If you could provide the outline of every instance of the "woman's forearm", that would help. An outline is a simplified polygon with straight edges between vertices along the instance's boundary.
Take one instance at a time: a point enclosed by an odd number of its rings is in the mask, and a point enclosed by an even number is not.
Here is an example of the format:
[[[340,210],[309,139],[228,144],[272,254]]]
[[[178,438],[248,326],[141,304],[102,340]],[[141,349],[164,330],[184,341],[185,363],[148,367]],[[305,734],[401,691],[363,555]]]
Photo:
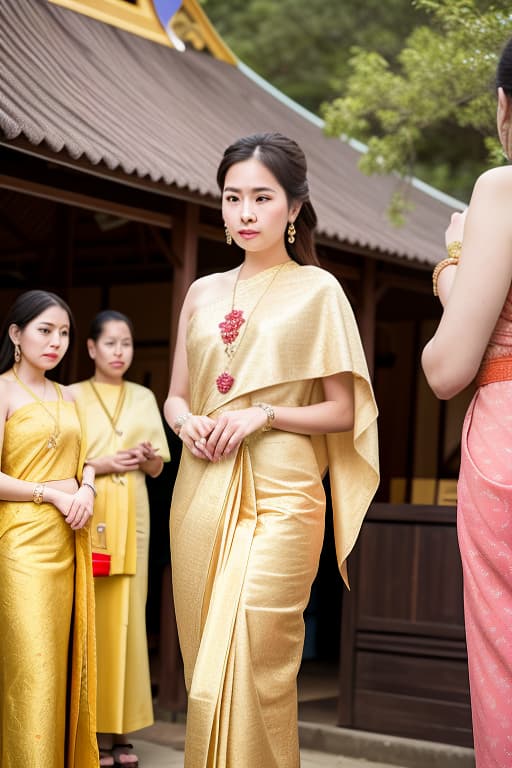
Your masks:
[[[37,487],[40,483],[22,480],[10,476],[0,471],[0,499],[4,501],[15,501],[26,502],[34,500],[34,493]]]
[[[189,404],[183,397],[177,396],[169,396],[165,401],[163,410],[165,418],[168,424],[175,432],[179,432],[179,420],[187,417],[190,412]]]
[[[322,434],[348,431],[353,428],[354,420],[354,411],[353,402],[341,403],[337,401],[325,401],[314,405],[298,407],[282,406],[272,406],[274,413],[273,428],[303,434]]]

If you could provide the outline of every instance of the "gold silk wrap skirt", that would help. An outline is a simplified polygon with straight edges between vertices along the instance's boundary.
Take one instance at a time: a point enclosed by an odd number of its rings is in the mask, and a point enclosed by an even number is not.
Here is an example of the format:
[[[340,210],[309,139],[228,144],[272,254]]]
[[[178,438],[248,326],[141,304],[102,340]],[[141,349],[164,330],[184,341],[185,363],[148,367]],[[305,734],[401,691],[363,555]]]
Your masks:
[[[250,436],[235,456],[214,465],[184,454],[174,494],[171,516],[171,544],[175,605],[189,697],[185,768],[299,768],[296,679],[301,660],[304,638],[303,612],[308,602],[312,581],[316,575],[324,534],[325,498],[320,473],[310,437],[275,431]]]
[[[1,741],[2,768],[58,768],[64,765],[66,730],[68,655],[74,588],[74,566],[75,550],[74,533],[56,508],[50,505],[18,504],[2,504],[2,524],[8,528],[0,539],[0,597],[1,651],[3,730]],[[18,725],[23,722],[23,733]]]

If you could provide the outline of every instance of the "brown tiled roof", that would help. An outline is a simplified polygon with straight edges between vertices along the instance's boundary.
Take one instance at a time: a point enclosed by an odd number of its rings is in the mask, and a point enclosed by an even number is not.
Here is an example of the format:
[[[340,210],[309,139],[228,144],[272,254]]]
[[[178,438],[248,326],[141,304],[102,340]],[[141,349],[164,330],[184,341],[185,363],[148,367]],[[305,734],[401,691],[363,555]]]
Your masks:
[[[433,263],[442,258],[444,229],[453,206],[418,189],[410,189],[410,200],[416,206],[401,229],[391,226],[385,213],[397,181],[390,177],[365,177],[356,167],[361,154],[345,142],[324,136],[318,123],[240,69],[201,53],[176,51],[41,0],[0,0],[0,140],[11,143],[27,142],[61,156],[79,159],[99,168],[103,167],[204,196],[219,196],[215,182],[216,165],[226,145],[239,136],[258,131],[278,130],[298,140],[308,158],[311,194],[319,219],[319,234],[362,248],[425,263]]]

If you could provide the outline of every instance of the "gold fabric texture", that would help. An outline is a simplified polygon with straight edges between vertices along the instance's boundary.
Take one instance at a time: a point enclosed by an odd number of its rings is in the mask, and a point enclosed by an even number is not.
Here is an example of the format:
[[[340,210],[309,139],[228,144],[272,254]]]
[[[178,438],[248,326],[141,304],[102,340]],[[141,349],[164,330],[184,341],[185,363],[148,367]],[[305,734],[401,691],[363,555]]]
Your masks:
[[[215,388],[215,377],[224,370],[225,360],[218,325],[230,308],[227,300],[199,309],[190,320],[187,338],[192,412],[217,416],[222,410],[244,408],[261,401],[274,406],[303,406],[323,400],[322,378],[340,372],[353,372],[356,422],[351,432],[312,437],[274,430],[250,436],[234,456],[213,465],[184,451],[171,506],[171,548],[175,605],[189,697],[185,768],[297,768],[299,762],[297,727],[296,675],[301,661],[304,635],[303,613],[318,566],[323,537],[325,502],[321,476],[329,469],[333,504],[336,545],[340,569],[346,580],[346,559],[355,542],[365,513],[378,484],[377,412],[357,328],[349,305],[336,279],[322,269],[290,263],[282,271],[252,317],[252,310],[278,266],[238,283],[237,306],[249,320],[241,330],[239,347],[230,370],[235,379],[231,392],[223,396]]]
[[[112,558],[111,576],[95,578],[98,687],[97,719],[99,732],[125,734],[153,723],[153,714],[145,622],[149,537],[149,504],[144,472],[136,471],[120,475],[97,475],[96,480],[97,495],[92,525],[93,548],[101,548],[103,542],[97,534],[97,523],[106,523],[106,548]],[[151,390],[131,382],[125,382],[126,396],[116,425],[123,435],[116,433],[87,380],[76,385],[77,406],[83,431],[83,456],[91,459],[113,454],[120,450],[132,448],[142,441],[150,441],[165,461],[169,461],[169,450],[157,403]],[[95,386],[110,414],[114,413],[119,394],[119,386],[95,382]]]
[[[0,501],[0,719],[0,765],[5,768],[94,768],[98,765],[95,716],[95,684],[94,601],[89,530],[73,531],[53,505]],[[60,432],[56,450],[47,450],[48,433],[55,427],[52,420],[36,402],[22,406],[5,423],[1,470],[14,477],[36,483],[75,477],[78,471],[80,436],[79,424],[73,402],[60,402]],[[45,403],[55,414],[57,403]]]

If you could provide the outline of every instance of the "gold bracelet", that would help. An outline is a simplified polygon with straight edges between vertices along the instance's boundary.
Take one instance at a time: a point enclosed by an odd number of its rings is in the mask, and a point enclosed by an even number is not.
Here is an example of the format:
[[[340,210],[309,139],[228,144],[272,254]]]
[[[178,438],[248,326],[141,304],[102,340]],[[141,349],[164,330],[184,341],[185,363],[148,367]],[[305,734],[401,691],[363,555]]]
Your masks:
[[[462,241],[451,241],[447,246],[447,253],[449,258],[453,258],[459,260],[461,255],[462,249]]]
[[[265,411],[267,417],[267,421],[261,431],[264,432],[272,430],[272,423],[275,418],[275,413],[273,408],[269,404],[263,403],[254,403],[255,406],[260,408]]]
[[[439,276],[443,269],[451,265],[455,266],[459,263],[459,259],[454,257],[447,257],[438,263],[434,269],[432,276],[433,288],[433,292],[434,296],[438,297],[438,282]]]
[[[44,488],[44,484],[36,484],[33,490],[32,499],[34,503],[39,505],[43,502]]]

